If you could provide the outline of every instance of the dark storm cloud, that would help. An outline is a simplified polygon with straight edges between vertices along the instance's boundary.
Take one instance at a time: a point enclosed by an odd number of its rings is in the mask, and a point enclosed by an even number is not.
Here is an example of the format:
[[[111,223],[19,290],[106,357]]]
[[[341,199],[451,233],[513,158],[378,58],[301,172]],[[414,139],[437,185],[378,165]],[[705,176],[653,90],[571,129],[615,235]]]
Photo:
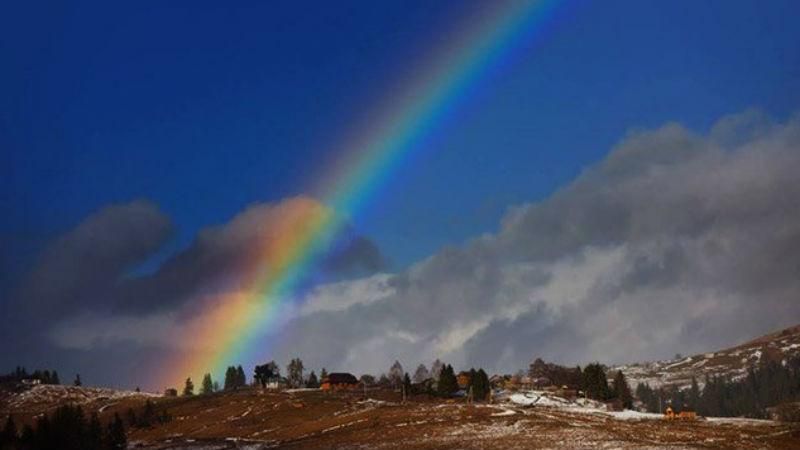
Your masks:
[[[202,229],[190,246],[176,254],[151,273],[136,276],[136,269],[161,248],[174,232],[171,222],[154,204],[143,200],[106,207],[91,215],[46,247],[31,270],[3,304],[5,312],[3,331],[10,337],[4,340],[8,346],[0,363],[13,366],[23,361],[9,359],[20,346],[34,346],[41,350],[37,354],[56,355],[59,351],[53,345],[73,351],[88,351],[96,358],[121,343],[150,349],[152,356],[175,350],[176,343],[191,343],[182,333],[182,326],[201,310],[196,299],[239,290],[259,265],[274,263],[264,255],[326,207],[311,198],[299,197],[278,202],[252,205],[226,223]],[[370,274],[384,265],[384,258],[373,242],[348,228],[329,255],[323,268],[323,277],[334,279],[351,273]],[[62,360],[54,357],[44,360]]]
[[[408,367],[440,357],[458,366],[483,366],[490,370],[516,370],[538,355],[568,364],[596,360],[615,362],[656,358],[722,347],[776,328],[800,322],[800,168],[800,118],[776,125],[757,114],[750,112],[721,119],[707,135],[697,135],[676,124],[629,134],[605,158],[548,198],[510,209],[497,234],[481,236],[456,247],[446,248],[397,275],[379,275],[321,285],[311,290],[287,316],[279,345],[268,357],[284,361],[299,354],[309,366],[360,372],[381,370],[398,358]],[[264,238],[274,237],[273,229],[300,205],[310,206],[308,199],[293,199],[280,204],[254,205],[225,224],[201,231],[194,243],[147,277],[120,278],[121,273],[158,247],[154,243],[136,251],[121,243],[112,245],[121,256],[96,255],[86,261],[111,261],[97,274],[62,262],[61,250],[51,250],[55,262],[45,263],[33,274],[71,274],[68,292],[109,294],[87,300],[70,293],[69,304],[108,305],[108,310],[67,316],[50,331],[50,341],[67,348],[93,351],[118,341],[168,352],[192,341],[186,338],[196,296],[236,289]],[[350,273],[385,268],[382,256],[369,241],[351,235],[331,251],[322,265]],[[156,242],[168,234],[162,230],[143,242]]]
[[[34,269],[26,278],[19,294],[26,308],[38,314],[57,314],[77,308],[91,308],[103,303],[107,305],[114,300],[107,295],[114,293],[114,286],[124,274],[153,253],[168,239],[173,230],[170,220],[151,202],[140,200],[131,203],[109,206],[89,216],[76,227],[59,238],[44,251]]]
[[[148,312],[171,309],[193,299],[198,294],[208,295],[215,292],[224,292],[240,288],[256,264],[270,264],[263,260],[262,253],[266,243],[283,239],[282,233],[290,233],[297,226],[310,218],[322,205],[312,199],[299,197],[272,204],[258,204],[250,206],[227,223],[202,230],[192,245],[169,260],[154,274],[126,281],[121,288],[116,305],[118,310],[124,312]],[[323,276],[343,276],[355,273],[370,274],[384,267],[384,258],[375,244],[366,237],[356,235],[352,229],[346,229],[322,265]]]
[[[302,350],[312,364],[329,365],[348,360],[360,371],[386,367],[397,357],[408,365],[442,356],[457,364],[480,365],[496,370],[513,370],[539,354],[568,364],[598,359],[610,362],[655,358],[725,346],[800,320],[800,123],[797,117],[784,124],[774,124],[758,113],[748,112],[720,120],[707,136],[695,134],[676,124],[629,134],[600,163],[587,169],[574,181],[541,202],[514,207],[504,219],[499,233],[474,239],[461,247],[443,250],[389,281],[393,294],[345,310],[304,316],[288,329],[301,334],[306,345],[282,349],[286,356]],[[321,339],[342,344],[319,350]]]
[[[369,239],[362,236],[353,235],[352,230],[348,230],[344,234],[340,241],[323,263],[324,268],[330,272],[340,273],[345,274],[372,273],[386,269],[388,263],[378,247]]]

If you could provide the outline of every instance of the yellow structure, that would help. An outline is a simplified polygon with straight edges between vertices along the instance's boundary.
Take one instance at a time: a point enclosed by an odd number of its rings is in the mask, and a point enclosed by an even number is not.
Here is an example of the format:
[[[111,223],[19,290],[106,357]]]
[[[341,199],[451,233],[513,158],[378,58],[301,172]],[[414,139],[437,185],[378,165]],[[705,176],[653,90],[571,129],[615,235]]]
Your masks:
[[[696,412],[692,411],[682,411],[679,413],[675,413],[671,406],[668,406],[664,413],[664,418],[667,420],[696,420],[697,416]]]

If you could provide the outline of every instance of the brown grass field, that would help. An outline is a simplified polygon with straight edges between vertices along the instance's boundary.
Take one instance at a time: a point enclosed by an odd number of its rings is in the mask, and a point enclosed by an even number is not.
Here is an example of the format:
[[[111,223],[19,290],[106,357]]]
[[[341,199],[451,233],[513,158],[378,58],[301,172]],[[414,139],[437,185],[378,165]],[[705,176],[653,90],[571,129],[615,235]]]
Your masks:
[[[756,449],[773,448],[800,449],[800,427],[767,421],[744,420],[672,422],[659,419],[623,420],[601,413],[551,407],[526,408],[506,403],[466,405],[463,400],[445,401],[420,395],[402,403],[398,393],[387,390],[370,391],[367,400],[362,392],[327,393],[312,390],[276,392],[248,388],[237,391],[184,398],[151,398],[158,410],[167,410],[172,417],[171,422],[146,428],[129,428],[130,447],[158,449],[284,448],[289,449],[483,449],[602,448],[640,449],[653,448]],[[109,420],[115,412],[124,417],[130,407],[139,413],[146,400],[144,396],[117,399],[98,399],[83,403],[86,411],[100,411],[101,419]],[[0,403],[1,415],[11,412],[18,421],[30,423],[36,415],[53,409],[58,402],[39,402],[14,405],[13,411],[8,411],[8,402]]]

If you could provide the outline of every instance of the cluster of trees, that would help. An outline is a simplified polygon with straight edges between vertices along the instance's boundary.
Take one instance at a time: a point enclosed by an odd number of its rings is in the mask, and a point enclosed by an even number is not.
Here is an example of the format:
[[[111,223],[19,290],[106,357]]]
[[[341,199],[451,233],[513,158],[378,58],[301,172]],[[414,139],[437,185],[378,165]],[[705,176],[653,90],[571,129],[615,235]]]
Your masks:
[[[238,367],[230,366],[226,369],[224,380],[224,390],[230,390],[235,389],[247,386],[246,376],[244,371],[241,365],[237,366]]]
[[[625,376],[621,371],[617,371],[614,375],[613,383],[609,386],[604,366],[598,363],[593,363],[588,365],[581,371],[580,367],[576,368],[582,375],[582,380],[580,388],[586,392],[586,396],[592,399],[600,401],[619,401],[623,407],[629,409],[633,407],[633,395]]]
[[[300,388],[305,386],[305,380],[303,375],[304,369],[303,361],[299,358],[293,358],[287,366],[287,383],[290,388]]]
[[[141,412],[137,415],[133,408],[129,408],[126,413],[126,420],[129,427],[136,428],[149,428],[155,425],[161,425],[169,422],[173,419],[166,409],[162,409],[157,412],[155,405],[149,400],[147,400]]]
[[[311,388],[318,388],[321,382],[327,375],[326,369],[322,368],[319,378],[313,369],[306,378],[305,369],[303,362],[300,358],[293,358],[286,367],[286,377],[282,378],[279,366],[275,361],[271,361],[265,364],[257,365],[254,372],[254,382],[262,387],[266,387],[269,383],[278,382],[283,382],[291,388],[300,388],[304,387]]]
[[[51,371],[49,370],[36,370],[30,374],[24,367],[16,366],[15,370],[5,375],[0,376],[0,382],[19,382],[26,379],[34,379],[38,380],[43,384],[48,384],[57,385],[62,383],[56,370]]]
[[[439,396],[448,397],[452,395],[458,391],[458,382],[453,367],[448,364],[443,366],[439,373],[438,381],[436,379],[435,393],[439,395]]]
[[[182,390],[182,395],[185,396],[193,396],[194,394],[194,384],[190,377],[186,379],[183,391]]]
[[[392,364],[387,373],[381,375],[377,380],[373,375],[365,374],[360,377],[360,381],[369,387],[374,385],[394,388],[399,390],[403,389],[405,393],[426,394],[448,398],[459,391],[458,378],[452,366],[444,363],[437,359],[432,365],[430,370],[423,364],[418,365],[413,376],[404,371],[400,362],[396,361]],[[469,394],[470,390],[474,400],[485,400],[488,396],[491,389],[488,375],[481,367],[477,370],[473,368],[469,372],[470,382],[466,389]]]
[[[650,412],[660,412],[661,407],[670,405],[679,410],[687,408],[707,416],[768,418],[769,414],[767,409],[788,402],[800,400],[800,357],[789,360],[784,364],[773,361],[769,361],[756,368],[751,368],[745,377],[737,380],[717,376],[707,377],[701,391],[695,378],[689,389],[653,389],[645,384],[637,386],[636,395]]]
[[[254,377],[255,381],[260,384],[262,388],[265,388],[268,384],[280,379],[280,369],[275,361],[271,361],[268,363],[255,366]]]
[[[583,380],[582,372],[580,366],[573,368],[562,366],[557,364],[544,362],[541,358],[537,358],[534,362],[530,364],[528,374],[535,384],[543,380],[555,386],[570,386],[576,388],[582,384]]]
[[[207,395],[211,394],[220,390],[219,385],[216,381],[213,381],[210,373],[206,373],[203,378],[201,385],[200,395]]]
[[[468,388],[471,392],[473,399],[479,401],[485,400],[488,396],[491,390],[489,378],[486,372],[481,368],[476,371],[473,367],[469,373],[470,383]]]
[[[87,421],[81,406],[66,405],[58,408],[49,416],[45,415],[38,419],[34,427],[26,425],[20,433],[12,417],[8,418],[0,437],[0,448],[15,450],[49,450],[53,449],[68,450],[115,450],[127,448],[127,441],[124,425],[119,415],[115,414],[114,418],[107,426],[103,427],[97,414],[93,413]]]

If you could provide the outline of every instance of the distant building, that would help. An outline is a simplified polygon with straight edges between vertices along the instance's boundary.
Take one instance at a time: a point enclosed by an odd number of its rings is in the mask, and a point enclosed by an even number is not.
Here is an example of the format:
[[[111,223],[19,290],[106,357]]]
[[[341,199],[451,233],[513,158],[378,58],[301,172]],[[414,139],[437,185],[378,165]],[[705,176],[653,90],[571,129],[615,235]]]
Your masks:
[[[320,388],[325,391],[338,390],[348,390],[357,388],[359,385],[358,379],[353,375],[349,373],[331,373],[323,378]]]
[[[469,372],[463,371],[457,375],[457,382],[459,389],[467,389],[471,382],[471,377]]]
[[[498,374],[494,374],[489,378],[489,382],[491,387],[497,389],[503,389],[506,387],[506,383],[511,379],[511,376],[507,376]]]
[[[22,384],[32,386],[39,385],[41,384],[41,380],[36,378],[30,378],[28,379],[23,379],[21,380]]]
[[[664,413],[664,418],[668,420],[696,420],[697,416],[696,412],[689,410],[685,409],[679,412],[675,411],[671,406],[668,406]]]

